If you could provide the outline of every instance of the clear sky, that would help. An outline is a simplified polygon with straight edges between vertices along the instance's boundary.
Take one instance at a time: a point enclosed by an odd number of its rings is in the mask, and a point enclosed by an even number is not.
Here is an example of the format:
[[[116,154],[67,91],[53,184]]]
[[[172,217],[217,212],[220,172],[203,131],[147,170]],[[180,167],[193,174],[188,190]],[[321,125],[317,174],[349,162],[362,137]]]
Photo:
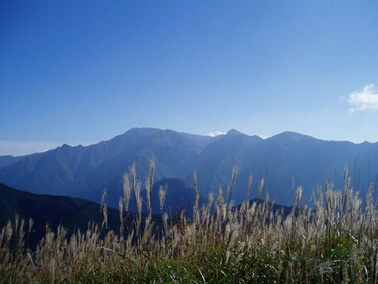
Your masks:
[[[84,145],[110,139],[134,127],[153,127],[204,135],[218,131],[225,132],[234,128],[244,133],[269,137],[284,131],[294,131],[327,140],[348,140],[354,142],[378,142],[378,1],[318,1],[286,1],[280,0],[262,1],[196,1],[90,0],[38,1],[0,0],[0,155],[10,154],[19,155],[55,147],[63,143]]]

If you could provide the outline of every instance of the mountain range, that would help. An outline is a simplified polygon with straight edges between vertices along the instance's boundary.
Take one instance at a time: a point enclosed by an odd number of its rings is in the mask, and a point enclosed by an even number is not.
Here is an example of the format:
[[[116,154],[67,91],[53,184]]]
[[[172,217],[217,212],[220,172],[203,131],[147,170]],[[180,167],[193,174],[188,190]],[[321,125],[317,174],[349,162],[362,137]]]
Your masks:
[[[34,193],[78,197],[99,203],[105,188],[109,197],[108,205],[117,208],[119,196],[123,196],[123,175],[135,162],[137,175],[143,185],[149,174],[150,160],[155,156],[156,164],[154,180],[158,182],[165,179],[171,179],[172,184],[168,186],[168,196],[173,195],[175,184],[172,180],[181,181],[181,187],[194,188],[193,171],[197,172],[198,186],[201,193],[205,198],[210,192],[217,193],[221,185],[224,195],[231,181],[233,169],[237,163],[239,169],[232,197],[237,204],[247,198],[249,174],[253,172],[253,180],[250,198],[256,197],[260,179],[266,177],[262,196],[268,191],[271,200],[284,205],[292,204],[293,179],[295,187],[302,185],[304,190],[303,195],[304,201],[308,200],[318,184],[323,184],[326,180],[335,182],[335,187],[342,188],[344,168],[348,166],[353,186],[361,191],[361,195],[365,194],[370,183],[376,180],[378,169],[378,143],[367,143],[356,144],[345,141],[327,141],[292,132],[285,132],[266,139],[241,133],[232,129],[227,134],[211,137],[151,128],[135,128],[110,140],[84,147],[80,145],[73,147],[66,145],[44,152],[18,157],[0,156],[0,182],[12,187]],[[158,187],[154,187],[152,195],[157,194]]]

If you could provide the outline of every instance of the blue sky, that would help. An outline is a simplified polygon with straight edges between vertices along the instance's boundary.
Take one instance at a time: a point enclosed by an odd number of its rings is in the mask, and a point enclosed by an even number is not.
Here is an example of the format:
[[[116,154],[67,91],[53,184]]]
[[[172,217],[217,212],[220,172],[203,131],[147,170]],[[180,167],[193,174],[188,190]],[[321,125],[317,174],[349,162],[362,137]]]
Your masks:
[[[354,142],[378,142],[378,1],[188,1],[95,1],[66,0],[62,1],[34,1],[1,0],[0,8],[0,155],[10,154],[17,155],[40,151],[66,143],[73,145],[94,143],[112,138],[134,127],[154,127],[204,135],[218,131],[225,132],[233,128],[247,134],[269,137],[284,131],[294,131],[327,140],[348,140]]]

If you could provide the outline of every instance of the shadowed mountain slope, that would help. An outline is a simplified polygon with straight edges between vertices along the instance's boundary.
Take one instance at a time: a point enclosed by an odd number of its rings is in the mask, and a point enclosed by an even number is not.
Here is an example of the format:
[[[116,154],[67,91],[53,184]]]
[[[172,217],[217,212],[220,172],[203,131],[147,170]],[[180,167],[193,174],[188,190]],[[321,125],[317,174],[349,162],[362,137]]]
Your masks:
[[[68,234],[70,234],[75,230],[80,229],[83,233],[88,227],[88,223],[93,222],[97,224],[101,224],[103,220],[103,216],[100,212],[100,206],[96,203],[77,198],[63,196],[41,195],[17,190],[0,183],[0,229],[10,220],[14,222],[16,213],[20,219],[25,219],[25,231],[28,232],[28,224],[30,217],[34,223],[30,237],[25,235],[25,238],[29,238],[30,244],[34,244],[44,236],[46,232],[45,228],[47,224],[54,232],[59,225],[68,229]],[[109,230],[118,230],[120,223],[118,210],[108,208],[108,226]]]
[[[196,195],[194,187],[188,183],[182,180],[178,179],[173,179],[169,178],[167,179],[163,179],[155,183],[152,189],[151,196],[152,211],[155,215],[160,213],[159,187],[166,187],[167,192],[166,193],[165,200],[163,208],[163,212],[174,213],[182,209],[188,211],[188,215],[191,215],[195,200]],[[203,204],[207,203],[207,199],[200,194],[199,201],[199,209]],[[146,193],[144,190],[143,195],[144,200],[146,200]]]
[[[25,157],[24,156],[20,156],[16,157],[9,155],[5,155],[7,156],[0,156],[0,168],[8,166],[21,160]]]

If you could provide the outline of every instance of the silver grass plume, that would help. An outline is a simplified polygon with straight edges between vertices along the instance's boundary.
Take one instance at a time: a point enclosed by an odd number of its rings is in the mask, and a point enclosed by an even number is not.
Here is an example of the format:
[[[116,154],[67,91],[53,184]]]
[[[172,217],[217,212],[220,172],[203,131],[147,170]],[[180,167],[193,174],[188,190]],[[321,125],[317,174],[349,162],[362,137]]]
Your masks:
[[[123,213],[123,201],[121,196],[119,199],[119,207],[120,223],[121,223],[120,226],[120,238],[123,239],[124,224]]]
[[[124,179],[123,186],[123,190],[125,202],[125,210],[128,211],[130,198],[131,196],[131,186],[129,178],[129,174],[125,172],[123,176],[123,181]]]
[[[131,179],[132,186],[134,189],[135,191],[136,183],[136,169],[135,162],[133,163],[131,169],[129,166],[129,171]]]
[[[153,184],[154,173],[155,167],[155,157],[153,156],[150,163],[150,175],[148,179],[147,177],[146,184],[146,190],[147,200],[148,210],[150,215],[152,214],[151,203],[151,195]]]
[[[260,181],[259,189],[257,199],[260,199],[260,196],[265,183],[265,177],[263,177]]]
[[[102,225],[103,227],[104,223],[107,229],[108,227],[108,217],[107,206],[105,202],[105,199],[107,195],[107,191],[105,188],[104,190],[101,201],[100,212],[102,212],[104,217],[104,219]]]
[[[158,195],[159,195],[160,207],[160,211],[162,214],[162,210],[164,205],[165,199],[167,192],[167,184],[164,186],[160,185]]]
[[[247,198],[248,202],[250,198],[250,191],[252,183],[253,178],[253,174],[251,173],[250,173],[248,185],[248,193]]]
[[[195,187],[196,196],[195,198],[195,202],[193,210],[193,217],[199,224],[199,218],[198,205],[199,199],[198,182],[196,172],[194,171],[193,175]]]
[[[302,195],[303,191],[303,190],[302,186],[299,186],[296,191],[295,198],[295,204],[298,209],[299,205]]]
[[[142,199],[140,194],[141,186],[141,182],[139,181],[136,182],[136,187],[134,188],[135,196],[137,204],[137,209],[139,214],[141,214],[142,210]]]

